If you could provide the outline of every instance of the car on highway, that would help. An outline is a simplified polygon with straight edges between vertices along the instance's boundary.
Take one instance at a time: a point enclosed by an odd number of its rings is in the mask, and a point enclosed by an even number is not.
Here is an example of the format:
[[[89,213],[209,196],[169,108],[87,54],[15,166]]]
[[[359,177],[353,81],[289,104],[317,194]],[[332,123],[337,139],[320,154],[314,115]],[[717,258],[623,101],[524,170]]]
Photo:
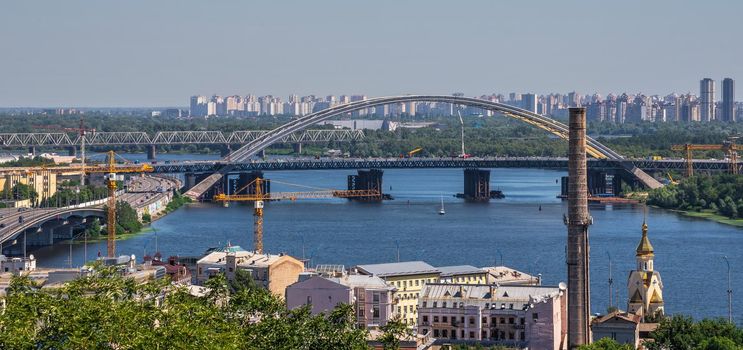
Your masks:
[[[23,216],[19,216],[18,221],[19,224],[22,224],[24,222],[24,218]]]
[[[5,223],[0,223],[0,228],[5,228],[6,224],[5,226]]]

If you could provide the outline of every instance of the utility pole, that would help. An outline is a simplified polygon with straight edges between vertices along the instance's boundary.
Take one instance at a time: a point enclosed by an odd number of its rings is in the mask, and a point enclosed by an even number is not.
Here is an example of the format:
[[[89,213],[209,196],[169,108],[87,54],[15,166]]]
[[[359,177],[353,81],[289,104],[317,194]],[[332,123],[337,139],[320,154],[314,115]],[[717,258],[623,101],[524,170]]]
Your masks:
[[[724,261],[725,260],[727,267],[727,273],[728,287],[727,291],[728,301],[728,320],[731,324],[733,323],[732,308],[732,296],[733,290],[732,292],[731,275],[731,270],[729,260],[727,256],[723,256]]]

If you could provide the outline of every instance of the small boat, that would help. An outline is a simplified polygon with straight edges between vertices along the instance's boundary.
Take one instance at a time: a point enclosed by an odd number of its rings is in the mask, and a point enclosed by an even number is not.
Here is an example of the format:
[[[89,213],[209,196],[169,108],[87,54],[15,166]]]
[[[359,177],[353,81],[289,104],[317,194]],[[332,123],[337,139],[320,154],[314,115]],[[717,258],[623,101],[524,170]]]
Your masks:
[[[444,207],[443,196],[441,196],[441,207],[439,211],[438,212],[439,215],[445,215],[445,211]]]

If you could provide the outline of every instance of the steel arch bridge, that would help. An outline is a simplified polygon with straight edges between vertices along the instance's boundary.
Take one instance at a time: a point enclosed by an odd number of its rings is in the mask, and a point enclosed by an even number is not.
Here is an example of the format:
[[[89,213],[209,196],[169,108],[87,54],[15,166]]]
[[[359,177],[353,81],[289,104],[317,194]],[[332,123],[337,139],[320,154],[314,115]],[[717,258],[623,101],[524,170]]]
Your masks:
[[[232,153],[230,158],[234,161],[244,161],[287,135],[306,128],[337,115],[361,110],[367,108],[397,103],[416,102],[437,102],[471,106],[499,113],[532,125],[565,139],[568,137],[568,126],[556,120],[519,108],[505,104],[472,98],[442,95],[408,95],[404,96],[380,97],[336,106],[296,119],[260,136]],[[617,160],[624,159],[621,155],[591,138],[587,136],[587,153],[595,158]]]
[[[391,104],[413,102],[436,102],[470,106],[500,113],[508,117],[516,119],[544,130],[564,139],[568,139],[568,126],[556,120],[517,107],[495,102],[473,98],[443,95],[407,95],[401,96],[379,97],[336,106],[293,120],[265,134],[258,137],[230,154],[228,158],[222,160],[227,163],[238,162],[244,162],[272,144],[278,142],[289,134],[300,131],[334,116],[373,107]],[[587,153],[594,158],[605,159],[622,163],[626,169],[647,186],[653,188],[662,186],[659,182],[630,163],[625,161],[623,156],[608,147],[587,136]],[[192,198],[198,198],[219,180],[223,175],[232,170],[234,166],[226,166],[188,191],[186,195]]]

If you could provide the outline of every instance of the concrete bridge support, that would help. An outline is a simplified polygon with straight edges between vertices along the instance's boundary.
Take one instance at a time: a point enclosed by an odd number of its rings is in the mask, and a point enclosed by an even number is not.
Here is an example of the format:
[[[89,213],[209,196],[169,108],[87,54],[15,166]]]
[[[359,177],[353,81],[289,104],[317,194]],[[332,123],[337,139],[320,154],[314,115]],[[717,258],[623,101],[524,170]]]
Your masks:
[[[147,148],[147,159],[150,160],[155,160],[156,158],[156,146],[154,145],[148,145]]]
[[[474,168],[469,168],[464,170],[464,192],[457,196],[469,201],[485,202],[489,201],[492,197],[490,189],[490,170],[485,170]]]
[[[197,178],[196,174],[192,173],[185,173],[184,175],[185,179],[184,184],[183,191],[190,189],[194,186],[195,186],[197,182]]]
[[[302,154],[302,143],[296,143],[292,144],[294,154],[298,156]]]
[[[68,156],[77,156],[77,148],[75,146],[71,146],[67,148],[68,154]]]
[[[37,155],[37,151],[35,146],[30,146],[28,149],[28,153],[32,156],[36,156]]]
[[[222,158],[226,158],[232,151],[231,145],[229,144],[225,144],[224,146],[220,148],[220,155]]]
[[[357,197],[352,199],[364,201],[381,201],[385,197],[383,194],[383,171],[379,169],[371,169],[369,170],[358,170],[356,175],[349,175],[347,186],[348,190],[376,190],[379,195],[366,197]]]
[[[622,176],[623,171],[605,171],[589,170],[587,176],[588,193],[592,196],[619,196],[622,190],[622,182],[627,181],[632,182],[626,176]],[[568,194],[568,190],[569,178],[567,177],[562,177],[561,190],[561,196],[566,198]]]
[[[262,186],[262,193],[270,193],[270,186],[271,188],[270,180],[265,179],[263,172],[259,171],[255,171],[251,172],[229,173],[224,177],[222,192],[229,195],[236,194],[252,194],[256,193],[256,188],[253,182],[257,178],[263,179]]]

